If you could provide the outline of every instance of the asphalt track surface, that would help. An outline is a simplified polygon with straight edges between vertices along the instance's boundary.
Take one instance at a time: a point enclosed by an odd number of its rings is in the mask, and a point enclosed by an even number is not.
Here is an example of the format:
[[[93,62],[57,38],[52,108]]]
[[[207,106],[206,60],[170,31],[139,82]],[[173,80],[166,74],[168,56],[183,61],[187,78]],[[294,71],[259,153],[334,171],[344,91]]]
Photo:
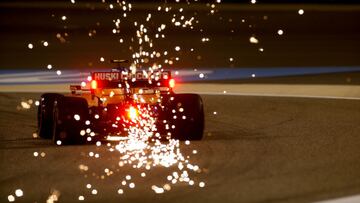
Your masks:
[[[54,146],[50,141],[32,138],[32,133],[36,131],[36,109],[17,110],[16,106],[23,100],[31,98],[35,99],[39,98],[39,93],[0,93],[0,166],[1,170],[0,185],[0,202],[7,202],[7,196],[14,193],[15,189],[20,188],[24,191],[24,196],[16,199],[16,202],[45,202],[53,189],[60,192],[60,202],[78,202],[78,195],[84,195],[86,202],[223,202],[310,202],[331,199],[360,193],[360,155],[359,151],[360,141],[360,100],[354,100],[244,96],[212,96],[202,95],[204,101],[206,118],[205,138],[201,141],[193,142],[188,146],[181,144],[182,153],[191,156],[190,160],[199,165],[203,172],[192,176],[197,181],[203,180],[207,185],[203,188],[183,184],[175,184],[170,191],[163,194],[156,194],[150,189],[151,185],[163,182],[172,170],[158,167],[148,172],[146,178],[139,178],[139,170],[128,167],[118,167],[119,153],[108,152],[106,147],[98,147],[94,145],[74,146]],[[131,174],[137,186],[133,189],[124,188],[124,195],[117,194],[117,189],[121,187],[121,181],[126,174]],[[91,174],[101,172],[106,166],[116,171],[113,175],[102,180]],[[84,186],[90,182],[98,191],[98,195],[91,195],[89,190]],[[90,158],[86,155],[90,150],[101,154],[99,159]],[[79,170],[79,164],[89,165],[89,171],[85,173]],[[34,157],[34,151],[46,153],[45,157]],[[199,152],[194,155],[191,151],[195,149]]]
[[[97,147],[93,145],[55,147],[50,140],[34,139],[32,135],[36,130],[36,109],[16,110],[21,101],[39,98],[40,93],[0,93],[0,202],[8,202],[7,197],[20,187],[24,193],[23,197],[16,198],[16,202],[45,202],[53,191],[58,191],[60,202],[77,202],[80,195],[84,196],[86,202],[285,202],[312,202],[360,194],[360,149],[360,100],[257,96],[203,95],[206,113],[206,126],[204,140],[181,146],[182,154],[190,156],[191,162],[199,165],[203,172],[192,176],[196,183],[193,187],[186,184],[172,185],[172,190],[163,194],[155,194],[150,187],[166,182],[166,176],[175,169],[158,167],[148,171],[145,178],[140,177],[140,171],[129,166],[118,167],[119,153],[109,152],[105,146]],[[155,44],[159,51],[173,50],[174,46],[181,45],[180,62],[173,67],[220,67],[353,66],[359,66],[359,5],[330,6],[312,5],[258,5],[224,5],[216,15],[210,17],[208,8],[201,10],[195,5],[185,15],[192,16],[197,10],[200,23],[194,32],[172,28],[168,30],[166,40],[161,40]],[[132,20],[144,17],[144,12],[154,12],[158,6],[146,4],[134,9],[129,21],[123,21],[121,35],[112,35],[113,20],[122,14],[119,10],[107,11],[102,4],[94,4],[93,10],[85,4],[76,4],[69,9],[69,4],[59,3],[8,3],[0,4],[1,31],[0,36],[0,70],[46,67],[48,63],[59,69],[90,68],[108,68],[108,64],[99,63],[99,57],[112,58],[130,58],[130,37],[134,35]],[[358,74],[349,76],[325,78],[321,80],[311,78],[304,84],[329,84],[358,84]],[[339,96],[358,96],[357,88],[346,91],[329,86],[325,88],[345,94]],[[122,186],[121,182],[126,175],[131,175],[136,185],[134,189]],[[55,36],[66,31],[69,35],[65,43],[60,43]],[[115,173],[103,179],[99,176],[107,167]],[[253,34],[261,40],[258,45],[250,44],[249,39]],[[279,80],[286,84],[299,84],[296,78]],[[94,196],[86,186],[89,182],[99,192]],[[100,158],[96,159],[88,157],[89,152],[100,153]],[[86,172],[79,170],[79,164],[86,164],[90,169]],[[96,38],[88,38],[88,31],[97,30]],[[164,21],[154,15],[154,27]],[[42,40],[48,41],[50,45],[47,49],[40,45]],[[199,40],[204,37],[209,37],[211,42],[204,44]],[[31,41],[36,46],[32,51],[26,47]],[[45,156],[34,157],[33,152],[44,152]],[[302,17],[297,14],[299,7],[306,11]],[[275,33],[281,28],[286,33],[280,37]],[[59,19],[63,15],[68,16],[69,21],[63,22]],[[204,189],[197,186],[199,181],[205,181]],[[123,195],[116,194],[119,188],[125,189]],[[261,79],[261,83],[273,83],[268,79]],[[125,39],[123,44],[117,43],[120,37]],[[229,63],[229,57],[233,57],[235,62]],[[264,53],[258,51],[260,47],[264,48]],[[192,150],[197,150],[198,154],[192,154]],[[188,52],[193,47],[196,52]],[[264,85],[271,90],[273,86]]]

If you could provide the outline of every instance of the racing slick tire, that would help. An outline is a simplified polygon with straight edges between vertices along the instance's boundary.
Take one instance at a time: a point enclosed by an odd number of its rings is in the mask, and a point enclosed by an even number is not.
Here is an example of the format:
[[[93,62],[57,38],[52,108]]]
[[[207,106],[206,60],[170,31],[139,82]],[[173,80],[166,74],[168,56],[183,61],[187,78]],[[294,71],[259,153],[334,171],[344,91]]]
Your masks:
[[[196,94],[175,94],[170,97],[174,98],[169,100],[170,104],[167,113],[168,120],[170,125],[169,127],[171,134],[171,138],[182,140],[201,140],[203,136],[204,126],[204,113],[203,102],[200,96]]]
[[[63,95],[55,93],[46,93],[41,95],[40,102],[39,107],[38,105],[37,119],[38,133],[39,137],[44,138],[51,139],[52,135],[53,123],[54,123],[53,119],[53,115],[54,101],[58,99],[59,98],[63,97]]]
[[[54,105],[53,118],[54,122],[53,129],[53,142],[58,145],[76,144],[80,144],[85,143],[86,140],[85,133],[81,133],[81,131],[85,132],[85,124],[86,120],[88,120],[89,116],[88,104],[86,99],[78,97],[63,97],[55,100]]]

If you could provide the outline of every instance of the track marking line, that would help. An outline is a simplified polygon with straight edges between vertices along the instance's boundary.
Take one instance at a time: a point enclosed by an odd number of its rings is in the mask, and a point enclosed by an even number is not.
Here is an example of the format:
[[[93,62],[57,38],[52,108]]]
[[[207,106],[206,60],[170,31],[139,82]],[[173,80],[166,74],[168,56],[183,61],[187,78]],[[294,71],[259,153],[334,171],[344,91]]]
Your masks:
[[[360,201],[360,195],[356,195],[354,196],[350,196],[339,198],[329,200],[314,202],[317,203],[359,203]]]
[[[243,93],[229,92],[225,93],[213,92],[190,92],[188,93],[193,93],[205,95],[209,95],[226,96],[226,95],[231,96],[248,96],[267,97],[277,97],[296,98],[304,98],[323,99],[335,99],[354,100],[360,100],[360,97],[349,97],[329,96],[325,96],[305,95],[298,95],[288,94],[290,95],[284,94],[279,94],[253,93]],[[185,93],[185,91],[183,92],[177,92],[180,93]]]

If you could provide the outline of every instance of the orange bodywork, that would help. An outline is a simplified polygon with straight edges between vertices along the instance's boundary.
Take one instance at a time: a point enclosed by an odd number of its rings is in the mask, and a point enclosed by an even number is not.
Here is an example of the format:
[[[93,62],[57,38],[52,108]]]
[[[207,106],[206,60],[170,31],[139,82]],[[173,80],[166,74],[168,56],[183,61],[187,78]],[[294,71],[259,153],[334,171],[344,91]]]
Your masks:
[[[87,100],[89,107],[95,106],[99,106],[100,104],[105,107],[109,104],[119,104],[125,101],[127,96],[126,97],[125,89],[121,88],[114,88],[110,89],[96,89],[92,90],[88,89],[82,89],[79,91],[72,91],[71,96],[81,97]],[[169,88],[163,89],[165,88],[159,89],[154,89],[134,88],[130,88],[130,93],[127,94],[133,99],[131,100],[138,102],[138,103],[155,104],[160,102],[161,91],[169,90]]]
[[[161,94],[168,93],[172,92],[172,89],[175,85],[175,80],[171,78],[171,71],[163,71],[153,75],[156,82],[154,86],[148,87],[143,87],[138,85],[137,87],[133,87],[126,85],[129,88],[124,88],[125,84],[115,84],[108,85],[109,82],[116,81],[124,81],[132,79],[136,79],[144,81],[147,81],[148,79],[142,70],[137,72],[132,74],[128,73],[118,72],[93,72],[91,78],[87,84],[82,87],[78,85],[74,85],[70,86],[71,96],[81,97],[87,100],[89,107],[96,106],[100,106],[105,107],[110,104],[120,104],[129,99],[137,103],[155,104],[161,102]]]

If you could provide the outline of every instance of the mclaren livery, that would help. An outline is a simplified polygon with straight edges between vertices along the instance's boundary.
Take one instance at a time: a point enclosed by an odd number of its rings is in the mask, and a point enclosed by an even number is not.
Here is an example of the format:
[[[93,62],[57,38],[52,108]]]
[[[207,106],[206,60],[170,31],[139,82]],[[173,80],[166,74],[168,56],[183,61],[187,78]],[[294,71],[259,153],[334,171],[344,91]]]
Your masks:
[[[173,90],[176,81],[171,77],[171,72],[162,70],[156,71],[140,71],[132,72],[122,68],[117,68],[107,72],[93,72],[89,78],[89,85],[85,87],[78,85],[71,85],[69,94],[46,93],[41,96],[40,103],[38,110],[38,132],[40,137],[51,139],[57,144],[77,144],[84,143],[88,141],[105,140],[126,139],[132,126],[139,126],[143,119],[151,119],[153,126],[149,126],[160,139],[171,138],[183,140],[198,140],[202,139],[204,126],[204,113],[202,100],[200,96],[196,94],[176,94]],[[144,118],[144,108],[146,111],[147,118]]]

